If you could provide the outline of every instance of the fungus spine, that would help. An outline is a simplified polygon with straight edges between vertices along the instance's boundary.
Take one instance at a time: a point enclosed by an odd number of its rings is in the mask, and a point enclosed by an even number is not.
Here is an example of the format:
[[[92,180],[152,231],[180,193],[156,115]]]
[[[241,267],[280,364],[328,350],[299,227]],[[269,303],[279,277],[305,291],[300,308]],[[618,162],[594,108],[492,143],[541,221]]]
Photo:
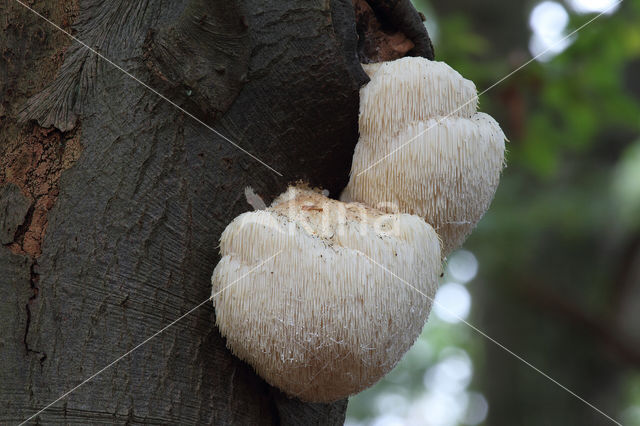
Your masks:
[[[328,402],[343,398],[371,386],[393,368],[419,335],[429,313],[441,268],[440,244],[434,229],[418,216],[406,214],[387,214],[359,203],[345,203],[330,199],[308,188],[291,187],[267,209],[242,214],[232,221],[221,236],[221,259],[212,276],[216,322],[232,353],[250,364],[267,382],[291,395],[307,401]],[[275,253],[280,255],[262,264]]]
[[[354,153],[349,182],[341,197],[343,201],[359,201],[376,207],[383,203],[397,206],[398,211],[419,215],[435,228],[442,240],[442,253],[443,257],[462,244],[488,208],[495,192],[504,163],[504,135],[496,121],[486,114],[476,112],[477,100],[475,85],[446,64],[417,57],[407,57],[394,61],[363,66],[372,80],[360,90],[359,140]]]

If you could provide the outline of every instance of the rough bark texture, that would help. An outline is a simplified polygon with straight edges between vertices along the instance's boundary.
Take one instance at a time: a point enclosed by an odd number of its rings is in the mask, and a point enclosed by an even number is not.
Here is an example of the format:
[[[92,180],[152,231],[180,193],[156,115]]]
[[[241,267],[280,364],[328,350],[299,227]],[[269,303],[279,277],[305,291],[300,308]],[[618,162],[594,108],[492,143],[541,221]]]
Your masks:
[[[357,140],[358,88],[368,80],[359,64],[353,7],[349,0],[128,1],[122,0],[32,1],[29,5],[283,174],[276,174],[111,65],[68,38],[12,0],[0,4],[0,121],[0,234],[3,246],[0,250],[0,317],[5,325],[0,332],[0,424],[22,421],[211,295],[209,278],[218,258],[218,236],[233,217],[249,209],[242,189],[250,184],[267,202],[284,190],[288,183],[302,178],[337,195],[347,181],[352,152]],[[214,310],[208,303],[40,415],[41,423],[314,424],[341,424],[347,401],[330,404],[304,404],[268,386],[245,364],[230,354],[214,325]]]

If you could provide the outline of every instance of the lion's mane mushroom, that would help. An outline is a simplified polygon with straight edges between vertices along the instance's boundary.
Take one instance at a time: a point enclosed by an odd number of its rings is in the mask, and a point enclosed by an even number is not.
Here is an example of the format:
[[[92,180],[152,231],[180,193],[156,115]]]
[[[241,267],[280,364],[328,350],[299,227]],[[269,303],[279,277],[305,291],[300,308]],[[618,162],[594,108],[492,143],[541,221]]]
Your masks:
[[[419,58],[407,57],[395,61],[363,66],[372,80],[360,90],[359,140],[353,158],[350,180],[341,197],[343,201],[359,201],[386,211],[397,211],[419,215],[435,228],[442,240],[442,253],[443,257],[462,244],[488,208],[497,187],[504,162],[505,137],[498,124],[488,115],[476,112],[477,100],[475,85],[444,63]]]
[[[307,401],[328,402],[340,399],[369,387],[392,369],[417,338],[428,316],[431,302],[419,292],[433,298],[441,268],[439,240],[434,230],[419,217],[407,214],[387,214],[358,203],[345,203],[329,199],[308,188],[291,187],[267,209],[241,214],[224,231],[221,238],[221,259],[214,271],[212,279],[217,325],[232,352],[253,366],[266,381],[291,395]],[[414,288],[402,282],[394,274],[409,282]]]

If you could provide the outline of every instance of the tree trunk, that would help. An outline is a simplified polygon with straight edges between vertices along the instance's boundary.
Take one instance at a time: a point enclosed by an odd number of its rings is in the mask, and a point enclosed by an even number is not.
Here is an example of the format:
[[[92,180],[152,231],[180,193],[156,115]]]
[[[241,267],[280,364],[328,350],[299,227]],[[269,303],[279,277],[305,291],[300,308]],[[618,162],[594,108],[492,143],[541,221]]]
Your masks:
[[[0,334],[0,424],[22,422],[210,296],[210,276],[218,258],[218,237],[233,217],[249,209],[243,190],[250,185],[267,202],[286,189],[287,183],[302,179],[337,194],[347,182],[352,152],[357,139],[358,88],[368,80],[359,64],[355,18],[351,1],[273,0],[182,0],[142,1],[115,0],[31,1],[28,5],[137,78],[140,82],[76,42],[14,0],[0,4],[0,163],[0,278],[0,318],[4,325]],[[343,421],[347,400],[331,404],[312,404],[290,399],[258,378],[250,367],[230,354],[215,326],[212,303],[205,304],[37,416],[41,423],[338,424]],[[148,84],[178,105],[173,105],[140,83]],[[254,158],[214,132],[212,128],[251,154]]]

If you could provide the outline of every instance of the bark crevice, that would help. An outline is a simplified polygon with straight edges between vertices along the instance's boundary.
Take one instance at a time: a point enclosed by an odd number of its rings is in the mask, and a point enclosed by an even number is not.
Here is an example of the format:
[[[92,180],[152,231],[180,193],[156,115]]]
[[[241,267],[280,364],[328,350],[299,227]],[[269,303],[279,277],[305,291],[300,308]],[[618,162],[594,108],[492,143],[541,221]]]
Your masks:
[[[421,56],[431,60],[434,60],[434,49],[424,23],[425,17],[415,9],[410,0],[353,0],[353,7],[355,11],[356,25],[358,36],[358,55],[361,63],[373,63],[394,60],[406,56]]]
[[[44,352],[30,347],[28,339],[32,318],[31,306],[34,301],[39,295],[39,289],[37,285],[39,281],[39,274],[36,272],[37,268],[37,260],[33,259],[29,267],[30,273],[30,288],[32,293],[25,306],[26,310],[26,323],[23,342],[24,342],[25,349],[27,354],[34,354],[38,356],[41,370],[47,358],[47,354]]]

